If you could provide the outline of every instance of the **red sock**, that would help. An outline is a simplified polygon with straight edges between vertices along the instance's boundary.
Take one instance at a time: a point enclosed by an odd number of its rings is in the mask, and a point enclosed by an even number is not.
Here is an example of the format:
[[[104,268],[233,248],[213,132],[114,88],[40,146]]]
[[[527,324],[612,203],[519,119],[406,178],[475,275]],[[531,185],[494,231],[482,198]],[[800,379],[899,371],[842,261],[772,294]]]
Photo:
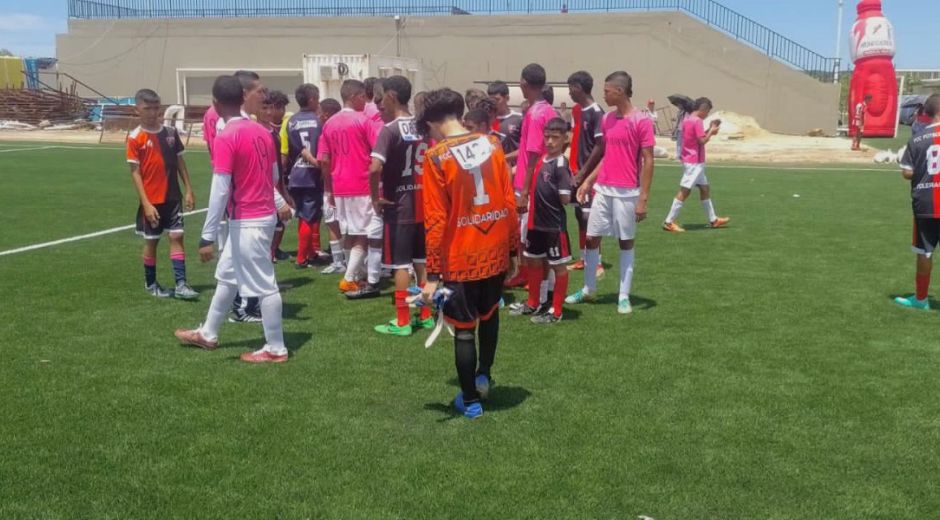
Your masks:
[[[320,225],[319,221],[310,224],[311,230],[311,235],[310,252],[311,256],[317,256],[321,250],[320,238]]]
[[[397,290],[394,292],[396,311],[397,325],[401,327],[410,324],[410,319],[409,306],[406,300],[408,296],[408,290],[402,291]]]
[[[930,281],[930,275],[925,275],[918,274],[916,277],[916,298],[919,300],[923,300],[928,297]]]
[[[566,271],[561,274],[556,273],[555,278],[555,282],[553,296],[553,305],[554,315],[561,318],[563,305],[566,297],[569,280],[569,273]]]
[[[586,249],[586,227],[584,228],[580,228],[579,231],[579,247],[582,252]]]
[[[535,308],[539,307],[540,301],[540,288],[544,273],[544,268],[541,263],[537,265],[527,267],[528,291],[528,303],[529,307]]]
[[[306,262],[310,245],[309,243],[310,239],[310,224],[302,219],[298,219],[298,239],[297,262],[298,264],[302,264]]]

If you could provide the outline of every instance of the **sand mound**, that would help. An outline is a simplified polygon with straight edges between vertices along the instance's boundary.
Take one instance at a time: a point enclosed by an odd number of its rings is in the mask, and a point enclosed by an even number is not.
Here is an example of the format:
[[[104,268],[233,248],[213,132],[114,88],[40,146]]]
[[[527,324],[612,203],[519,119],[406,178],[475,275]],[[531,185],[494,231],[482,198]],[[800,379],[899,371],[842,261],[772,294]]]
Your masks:
[[[741,115],[733,112],[725,111],[715,111],[706,119],[705,124],[707,128],[711,121],[717,119],[721,120],[720,132],[717,137],[719,140],[738,139],[761,137],[767,136],[771,133],[763,129],[753,117]]]

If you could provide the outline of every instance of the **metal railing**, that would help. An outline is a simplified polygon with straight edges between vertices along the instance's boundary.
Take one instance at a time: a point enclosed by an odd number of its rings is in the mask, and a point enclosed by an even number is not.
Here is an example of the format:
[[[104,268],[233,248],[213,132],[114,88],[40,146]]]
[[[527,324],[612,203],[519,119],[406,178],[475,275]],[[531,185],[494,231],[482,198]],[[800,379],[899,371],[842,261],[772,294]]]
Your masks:
[[[100,0],[69,0],[69,17],[80,19],[244,17],[331,16],[382,16],[405,15],[435,16],[448,15],[517,14],[585,12],[658,11],[681,11],[769,55],[822,81],[833,81],[840,60],[826,57],[713,0]]]

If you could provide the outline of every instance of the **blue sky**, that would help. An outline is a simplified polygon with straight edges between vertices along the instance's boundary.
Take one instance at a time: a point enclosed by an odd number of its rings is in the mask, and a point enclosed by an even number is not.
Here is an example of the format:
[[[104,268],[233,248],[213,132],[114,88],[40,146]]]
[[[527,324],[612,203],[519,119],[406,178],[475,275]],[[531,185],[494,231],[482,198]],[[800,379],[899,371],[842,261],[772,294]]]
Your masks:
[[[831,56],[835,55],[837,7],[837,0],[718,0],[728,7],[754,19],[823,55]],[[0,48],[6,48],[19,55],[55,56],[55,32],[66,32],[67,0],[0,0]],[[935,27],[930,24],[936,20],[935,11],[927,8],[938,0],[884,0],[885,10],[894,25],[898,43],[897,65],[901,68],[923,68],[940,69],[940,44],[932,43],[927,45],[922,42],[936,42]],[[848,33],[855,16],[855,0],[846,0],[846,21],[840,39],[843,59],[847,58]],[[569,0],[570,5],[576,5],[577,0]]]

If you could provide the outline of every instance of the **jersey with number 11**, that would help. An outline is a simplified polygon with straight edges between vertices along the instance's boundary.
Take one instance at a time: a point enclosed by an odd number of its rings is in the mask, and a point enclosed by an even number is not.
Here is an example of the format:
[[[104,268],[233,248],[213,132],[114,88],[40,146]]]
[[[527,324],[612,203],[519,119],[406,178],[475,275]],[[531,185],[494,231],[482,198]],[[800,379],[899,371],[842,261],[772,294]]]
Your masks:
[[[446,138],[428,151],[423,170],[426,241],[427,247],[427,269],[430,274],[439,274],[446,281],[466,281],[481,280],[503,273],[508,270],[510,253],[517,250],[519,239],[519,230],[515,199],[508,167],[502,148],[495,137],[476,134]]]

